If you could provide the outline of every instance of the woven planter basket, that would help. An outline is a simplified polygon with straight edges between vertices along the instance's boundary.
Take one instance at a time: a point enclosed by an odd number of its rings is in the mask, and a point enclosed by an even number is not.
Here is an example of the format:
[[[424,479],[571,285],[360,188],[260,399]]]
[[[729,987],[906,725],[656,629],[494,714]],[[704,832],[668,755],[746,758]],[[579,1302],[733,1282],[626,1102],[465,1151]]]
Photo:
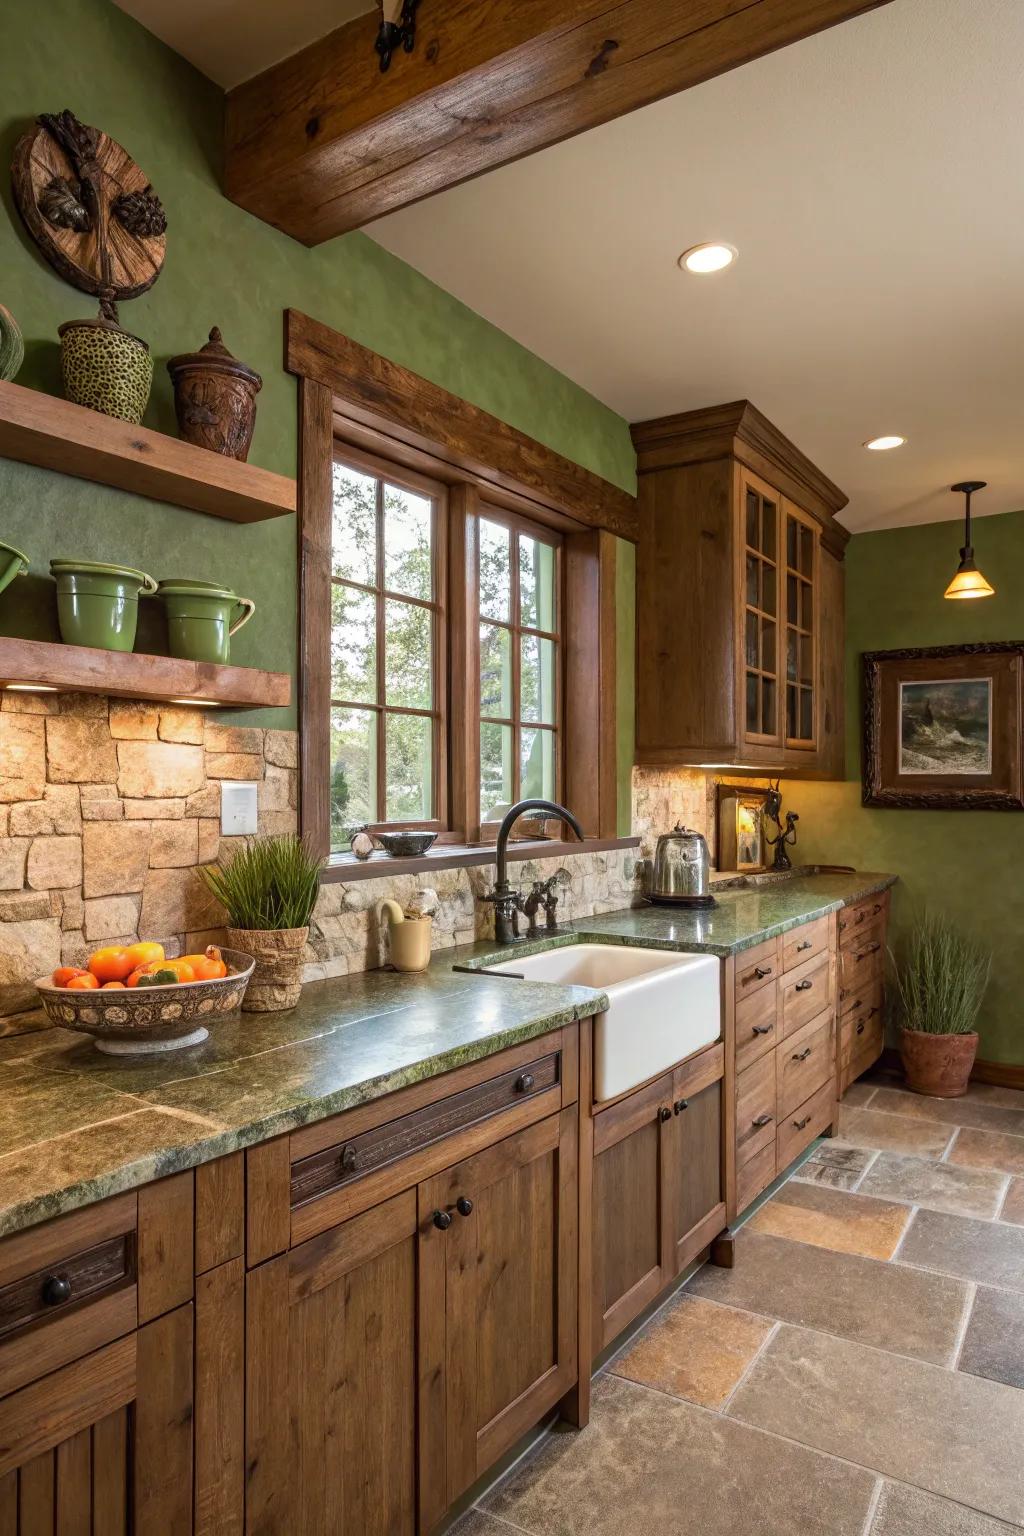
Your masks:
[[[249,930],[227,929],[229,945],[255,957],[255,970],[244,997],[243,1011],[278,1011],[295,1007],[300,999],[302,984],[303,955],[308,935],[308,927],[286,930]]]

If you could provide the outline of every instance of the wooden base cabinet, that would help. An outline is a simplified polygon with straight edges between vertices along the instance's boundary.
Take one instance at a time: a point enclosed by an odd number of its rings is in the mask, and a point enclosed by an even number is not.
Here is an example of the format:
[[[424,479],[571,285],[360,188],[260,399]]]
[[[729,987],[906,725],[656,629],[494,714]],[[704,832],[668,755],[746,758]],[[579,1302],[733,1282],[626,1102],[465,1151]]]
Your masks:
[[[626,1097],[593,1111],[592,1272],[592,1355],[596,1358],[727,1225],[722,1160],[722,1086],[725,1047],[718,1043]]]

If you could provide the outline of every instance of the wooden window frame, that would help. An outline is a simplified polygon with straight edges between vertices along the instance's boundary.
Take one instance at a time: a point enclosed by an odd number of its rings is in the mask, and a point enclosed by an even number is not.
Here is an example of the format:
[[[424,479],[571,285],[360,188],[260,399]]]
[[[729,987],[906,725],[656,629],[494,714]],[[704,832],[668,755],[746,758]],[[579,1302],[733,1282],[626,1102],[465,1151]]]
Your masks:
[[[448,522],[447,487],[440,482],[336,440],[332,464],[339,463],[376,479],[375,583],[372,587],[331,573],[330,582],[373,597],[375,604],[376,640],[376,702],[336,699],[332,690],[328,708],[369,711],[376,716],[376,809],[386,808],[386,728],[388,715],[411,715],[432,721],[433,818],[401,820],[378,817],[369,820],[371,831],[412,829],[448,832],[447,728],[448,724],[447,603]],[[428,601],[387,589],[384,579],[384,506],[383,487],[385,483],[429,499],[432,505],[431,546],[433,599]],[[422,709],[388,704],[385,691],[386,635],[385,615],[387,601],[401,602],[430,611],[434,617],[432,661],[432,709]]]
[[[410,871],[486,863],[491,859],[479,825],[479,727],[478,514],[516,516],[533,526],[561,533],[561,799],[577,815],[586,834],[585,842],[532,841],[510,850],[514,858],[636,846],[637,838],[617,836],[616,623],[616,551],[618,538],[636,539],[639,525],[633,498],[458,398],[294,311],[288,311],[287,366],[299,379],[299,474],[298,478],[300,789],[300,829],[313,848],[327,855],[330,841],[330,646],[331,549],[334,459],[368,454],[396,481],[413,474],[440,484],[447,490],[447,633],[448,637],[447,824],[428,857],[415,861],[376,856],[362,864],[348,854],[331,856],[323,879],[345,881]]]

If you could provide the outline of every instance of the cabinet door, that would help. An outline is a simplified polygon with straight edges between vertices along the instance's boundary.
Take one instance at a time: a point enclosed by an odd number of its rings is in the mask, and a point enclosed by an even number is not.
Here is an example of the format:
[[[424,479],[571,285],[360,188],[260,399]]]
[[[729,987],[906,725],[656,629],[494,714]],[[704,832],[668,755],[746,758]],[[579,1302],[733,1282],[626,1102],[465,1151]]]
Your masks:
[[[674,1272],[674,1239],[666,1180],[667,1152],[672,1113],[673,1078],[671,1072],[595,1116],[592,1220],[594,1357],[667,1286]]]
[[[420,1306],[424,1394],[420,1401],[423,1525],[430,1529],[448,1506],[572,1388],[576,1380],[577,1288],[577,1115],[573,1105],[422,1183],[418,1190],[421,1275]],[[439,1413],[435,1383],[444,1381],[444,1411]],[[443,1489],[437,1472],[444,1467]]]
[[[10,1394],[0,1402],[0,1531],[16,1536],[128,1536],[129,1532],[187,1536],[192,1532],[192,1308],[190,1304]]]
[[[722,1147],[722,1053],[719,1047],[709,1061],[677,1069],[673,1086],[672,1120],[666,1123],[666,1180],[673,1247],[672,1277],[686,1267],[726,1226]],[[712,1072],[718,1075],[707,1082]]]
[[[416,1529],[417,1271],[415,1191],[410,1189],[251,1271],[247,1278],[246,1531],[254,1536],[412,1536]]]
[[[813,752],[817,746],[819,695],[818,648],[820,629],[819,604],[819,530],[815,521],[787,501],[784,505],[785,541],[783,572],[785,585],[782,660],[785,682],[785,747]]]
[[[740,671],[740,714],[744,741],[756,745],[777,745],[781,744],[779,666],[780,547],[782,540],[781,497],[766,484],[742,469],[738,471],[739,531],[737,546],[740,556],[741,625],[739,643],[742,660]]]

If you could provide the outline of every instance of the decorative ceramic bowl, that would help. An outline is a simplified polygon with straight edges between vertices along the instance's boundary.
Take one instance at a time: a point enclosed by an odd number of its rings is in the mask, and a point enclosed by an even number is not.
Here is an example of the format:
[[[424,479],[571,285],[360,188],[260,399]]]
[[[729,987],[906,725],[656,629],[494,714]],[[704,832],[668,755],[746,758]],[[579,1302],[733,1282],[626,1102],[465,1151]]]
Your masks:
[[[54,1025],[90,1034],[98,1050],[111,1054],[139,1054],[165,1051],[200,1043],[208,1037],[207,1023],[238,1011],[255,964],[253,956],[222,947],[221,953],[230,970],[224,978],[143,988],[76,990],[55,987],[48,976],[35,981],[46,1015]]]
[[[422,831],[404,831],[400,832],[372,834],[375,841],[381,845],[391,857],[415,857],[424,854],[436,840],[437,833]]]

